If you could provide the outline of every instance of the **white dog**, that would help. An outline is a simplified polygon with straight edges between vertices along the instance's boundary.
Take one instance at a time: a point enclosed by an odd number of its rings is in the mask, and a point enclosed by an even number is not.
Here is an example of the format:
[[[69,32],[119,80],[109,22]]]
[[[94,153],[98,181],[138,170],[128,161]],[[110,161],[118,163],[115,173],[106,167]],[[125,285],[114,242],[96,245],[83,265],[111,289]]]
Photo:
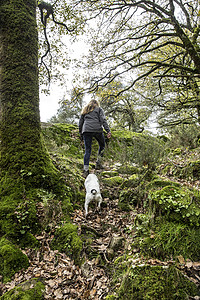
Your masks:
[[[95,200],[97,203],[98,201],[98,209],[100,209],[100,206],[102,202],[102,195],[101,197],[99,182],[97,176],[94,174],[89,174],[86,179],[85,182],[86,195],[85,200],[85,207],[86,217],[88,213],[88,209],[89,203],[93,200]]]

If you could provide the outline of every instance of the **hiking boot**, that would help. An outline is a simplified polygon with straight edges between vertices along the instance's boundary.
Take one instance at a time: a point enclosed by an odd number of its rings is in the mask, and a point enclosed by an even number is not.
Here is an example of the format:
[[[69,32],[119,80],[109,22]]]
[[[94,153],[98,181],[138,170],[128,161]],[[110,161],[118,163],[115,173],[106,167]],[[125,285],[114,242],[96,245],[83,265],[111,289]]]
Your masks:
[[[96,170],[104,169],[103,165],[98,161],[97,160],[95,167]]]
[[[89,174],[89,170],[86,171],[85,169],[83,172],[83,177],[86,178]]]

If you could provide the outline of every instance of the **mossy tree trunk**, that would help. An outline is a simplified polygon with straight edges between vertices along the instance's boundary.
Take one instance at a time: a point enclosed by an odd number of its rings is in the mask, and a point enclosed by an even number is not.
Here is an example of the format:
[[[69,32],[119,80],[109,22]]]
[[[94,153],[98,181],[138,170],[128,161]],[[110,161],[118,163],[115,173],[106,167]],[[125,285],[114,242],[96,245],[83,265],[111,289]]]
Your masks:
[[[0,171],[1,169],[0,194],[1,198],[0,205],[0,235],[7,234],[12,228],[15,223],[16,207],[25,203],[30,206],[30,191],[39,188],[50,190],[57,189],[59,180],[57,171],[54,167],[43,143],[41,133],[39,107],[38,61],[38,43],[36,21],[36,0],[0,0],[0,87],[1,117],[1,148]],[[36,211],[33,223],[36,224]],[[28,210],[27,206],[24,210]]]
[[[1,96],[2,115],[1,126],[1,171],[9,172],[13,176],[22,169],[26,169],[29,166],[33,166],[35,161],[37,165],[37,155],[41,150],[42,145],[40,135],[39,100],[38,75],[37,35],[36,26],[35,10],[36,0],[20,0],[8,1],[4,0],[1,4]]]

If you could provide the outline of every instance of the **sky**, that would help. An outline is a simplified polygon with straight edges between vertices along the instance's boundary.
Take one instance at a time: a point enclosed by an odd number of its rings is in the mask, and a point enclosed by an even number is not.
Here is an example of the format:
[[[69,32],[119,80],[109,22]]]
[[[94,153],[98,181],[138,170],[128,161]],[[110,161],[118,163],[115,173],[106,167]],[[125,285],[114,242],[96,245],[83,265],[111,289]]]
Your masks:
[[[55,84],[54,86],[52,86],[50,93],[50,95],[40,94],[40,116],[41,122],[45,122],[49,121],[52,116],[55,115],[59,107],[59,101],[63,95],[59,89]]]
[[[52,116],[56,114],[59,107],[59,102],[63,97],[66,93],[66,89],[67,89],[71,90],[73,85],[72,83],[73,77],[73,66],[71,66],[72,69],[69,68],[68,72],[67,70],[67,75],[65,75],[65,80],[67,84],[67,88],[66,86],[62,89],[59,85],[53,84],[50,85],[50,93],[51,94],[47,95],[43,93],[40,93],[40,116],[41,122],[45,122],[49,121]],[[63,42],[69,45],[70,42],[70,47],[68,48],[66,47],[67,54],[69,55],[71,59],[81,59],[82,54],[87,54],[89,47],[84,41],[84,37],[80,38],[76,42],[72,43],[68,40]],[[90,100],[86,94],[86,103]],[[87,97],[89,100],[87,102]]]

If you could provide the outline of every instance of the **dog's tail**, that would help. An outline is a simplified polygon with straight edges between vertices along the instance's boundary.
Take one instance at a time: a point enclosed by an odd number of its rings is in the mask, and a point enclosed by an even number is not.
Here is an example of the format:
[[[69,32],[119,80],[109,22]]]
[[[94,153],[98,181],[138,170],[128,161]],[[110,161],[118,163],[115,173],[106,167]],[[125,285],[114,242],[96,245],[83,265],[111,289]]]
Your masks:
[[[96,189],[92,189],[91,192],[93,195],[96,195],[97,191]]]

